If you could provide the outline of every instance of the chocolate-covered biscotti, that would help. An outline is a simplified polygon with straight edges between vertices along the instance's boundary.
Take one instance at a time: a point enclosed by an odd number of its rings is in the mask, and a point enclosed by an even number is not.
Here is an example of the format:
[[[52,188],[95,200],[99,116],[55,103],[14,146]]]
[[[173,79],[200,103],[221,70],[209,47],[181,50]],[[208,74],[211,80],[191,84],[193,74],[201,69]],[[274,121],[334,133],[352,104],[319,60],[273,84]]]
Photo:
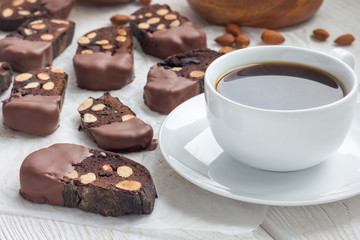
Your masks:
[[[114,90],[119,89],[133,81],[134,77],[133,68],[133,45],[131,32],[128,27],[112,26],[95,30],[86,34],[78,40],[78,48],[75,56],[73,60],[78,87],[91,90]]]
[[[32,135],[48,135],[52,133],[58,128],[59,124],[60,112],[62,107],[68,76],[62,69],[40,69],[18,75],[15,79],[10,98],[3,102],[3,116],[4,124],[12,129]]]
[[[37,203],[55,205],[81,209],[85,211],[96,213],[106,216],[119,216],[129,214],[149,214],[153,211],[155,199],[157,195],[155,187],[151,176],[149,172],[144,166],[125,157],[109,152],[103,152],[72,144],[56,144],[47,148],[41,149],[32,153],[25,158],[20,169],[20,195],[27,200]]]
[[[0,61],[5,61],[9,62],[15,71],[24,72],[48,66],[52,63],[52,60],[65,50],[71,43],[74,33],[75,23],[71,21],[58,19],[42,18],[44,19],[30,20],[21,25],[17,30],[9,34],[3,39],[0,40]]]
[[[28,20],[33,20],[46,17],[65,19],[68,17],[74,4],[74,0],[1,0],[0,5],[0,30],[8,31],[12,31],[16,29],[23,23]]]
[[[146,53],[163,59],[171,55],[183,53],[190,50],[206,48],[206,36],[204,32],[196,27],[195,25],[186,18],[182,16],[177,12],[171,10],[168,5],[163,5],[155,4],[153,5],[145,6],[132,14],[130,18],[130,26],[134,34],[140,43],[144,52]]]
[[[164,114],[170,113],[173,109],[186,100],[199,94],[204,91],[204,75],[207,68],[211,62],[223,54],[209,49],[202,49],[200,50],[189,51],[184,54],[175,55],[168,58],[164,61],[159,63],[151,68],[147,77],[147,82],[144,88],[144,103],[152,110]]]
[[[133,1],[135,0],[77,0],[80,2],[84,2],[93,4],[98,5],[108,5],[121,4],[128,3]]]
[[[153,131],[152,127],[136,117],[135,113],[131,109],[120,102],[118,98],[112,97],[107,91],[102,97],[97,99],[91,98],[87,99],[79,106],[78,110],[81,116],[81,124],[80,129],[84,130],[98,145],[102,149],[114,151],[118,152],[123,151],[154,150],[156,147],[156,141],[152,141],[153,135]]]
[[[12,81],[12,70],[10,64],[6,62],[0,62],[0,94],[9,88],[10,85]]]

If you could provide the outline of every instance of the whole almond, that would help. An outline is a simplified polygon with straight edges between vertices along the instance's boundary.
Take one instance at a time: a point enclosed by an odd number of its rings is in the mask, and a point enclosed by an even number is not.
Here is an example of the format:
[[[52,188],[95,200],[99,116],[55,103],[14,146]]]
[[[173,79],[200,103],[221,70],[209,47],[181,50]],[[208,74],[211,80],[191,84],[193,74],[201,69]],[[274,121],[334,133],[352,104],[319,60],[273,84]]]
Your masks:
[[[247,47],[250,43],[250,40],[248,36],[244,34],[241,34],[237,36],[235,42],[236,46],[240,49]]]
[[[141,3],[145,5],[147,5],[151,3],[151,0],[140,0]]]
[[[242,30],[241,29],[238,25],[233,23],[230,23],[226,25],[226,31],[231,34],[235,36],[235,37],[241,34],[242,34]]]
[[[113,23],[111,24],[118,25],[123,25],[127,23],[128,23],[129,19],[129,17],[125,15],[122,15],[118,14],[113,16],[112,16],[110,20]]]
[[[313,36],[317,39],[323,41],[324,41],[329,37],[329,33],[326,30],[322,29],[315,29],[313,32]]]
[[[340,36],[334,41],[334,42],[339,45],[351,45],[352,43],[355,39],[353,35],[351,34],[345,34]]]
[[[266,44],[274,45],[283,43],[285,40],[285,38],[278,32],[274,30],[267,30],[263,32],[261,37],[262,41]]]
[[[219,50],[220,53],[224,53],[224,54],[234,51],[234,48],[233,48],[229,46],[225,46]]]
[[[231,34],[228,33],[224,34],[216,38],[215,41],[216,42],[221,45],[224,46],[229,46],[233,44],[235,40],[235,37]]]

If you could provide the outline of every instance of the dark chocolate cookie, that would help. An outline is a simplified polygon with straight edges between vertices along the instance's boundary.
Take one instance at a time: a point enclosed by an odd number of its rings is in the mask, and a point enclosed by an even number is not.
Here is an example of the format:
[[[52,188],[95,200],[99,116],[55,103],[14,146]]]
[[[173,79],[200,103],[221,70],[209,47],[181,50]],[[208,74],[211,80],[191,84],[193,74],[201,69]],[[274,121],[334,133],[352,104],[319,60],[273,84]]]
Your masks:
[[[131,32],[128,27],[112,26],[95,30],[86,34],[77,41],[79,45],[75,56],[73,60],[78,86],[81,88],[92,90],[114,90],[119,89],[133,81],[134,77],[133,68],[133,45]]]
[[[68,75],[62,69],[40,69],[18,75],[15,79],[10,98],[4,101],[3,106],[3,116],[4,124],[13,129],[19,131],[32,135],[48,135],[52,133],[58,128],[59,124],[60,113],[64,98]]]
[[[9,88],[10,85],[12,81],[12,70],[10,64],[6,62],[0,62],[0,94]]]
[[[155,187],[151,176],[149,172],[144,166],[125,157],[109,152],[102,152],[77,145],[71,144],[56,144],[47,148],[41,149],[35,152],[26,157],[20,169],[20,195],[27,200],[37,203],[55,205],[81,209],[85,211],[96,213],[106,216],[119,216],[129,214],[149,214],[153,211],[155,199],[157,196]]]
[[[0,5],[0,30],[8,31],[12,31],[16,29],[23,23],[28,20],[32,20],[47,17],[63,19],[66,19],[70,13],[72,8],[74,4],[74,0],[1,0]]]
[[[203,92],[204,90],[204,75],[207,68],[211,62],[223,54],[209,49],[202,49],[200,50],[189,51],[184,54],[175,55],[168,58],[163,62],[161,62],[151,68],[147,77],[147,83],[144,88],[144,103],[152,110],[164,114],[168,114],[176,107],[183,102]]]
[[[91,98],[87,99],[79,106],[78,110],[81,116],[81,124],[80,129],[84,130],[98,145],[100,147],[106,150],[117,151],[134,151],[147,149],[148,150],[154,150],[157,144],[152,140],[153,136],[153,131],[152,127],[136,117],[135,113],[131,109],[120,102],[118,98],[112,97],[107,91],[102,97],[97,99]]]
[[[140,43],[144,52],[153,56],[161,58],[165,58],[172,55],[183,53],[190,50],[206,48],[206,36],[204,32],[196,27],[195,25],[186,18],[182,16],[177,12],[171,10],[168,5],[163,5],[155,4],[153,5],[145,6],[132,14],[130,18],[130,27]]]
[[[61,53],[71,44],[74,32],[75,24],[74,22],[65,20],[44,18],[45,19],[31,20],[26,22],[19,27],[17,31],[8,34],[5,38],[0,40],[0,61],[5,61],[9,62],[15,71],[24,72],[45,67],[51,64],[53,59],[57,57]]]

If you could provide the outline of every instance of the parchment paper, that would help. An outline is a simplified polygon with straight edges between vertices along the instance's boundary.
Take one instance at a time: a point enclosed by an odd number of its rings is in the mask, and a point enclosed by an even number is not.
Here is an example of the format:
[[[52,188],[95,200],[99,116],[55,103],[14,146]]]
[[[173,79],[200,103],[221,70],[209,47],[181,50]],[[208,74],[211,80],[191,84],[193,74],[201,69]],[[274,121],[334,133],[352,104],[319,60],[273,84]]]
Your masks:
[[[77,39],[89,31],[110,25],[110,17],[115,14],[124,14],[129,15],[143,5],[137,2],[131,4],[112,7],[97,7],[85,4],[76,4],[69,18],[77,23],[73,43],[53,63],[54,68],[63,68],[69,75],[69,83],[61,115],[60,128],[53,134],[46,137],[34,137],[11,130],[0,124],[0,187],[0,213],[37,217],[105,228],[116,229],[121,229],[130,227],[158,229],[178,229],[219,232],[231,234],[243,234],[248,233],[257,228],[262,221],[266,213],[267,207],[228,199],[206,191],[194,185],[176,174],[166,162],[158,149],[152,152],[135,153],[126,155],[144,165],[150,170],[156,185],[159,197],[156,201],[154,212],[147,216],[141,216],[105,217],[75,209],[35,204],[23,200],[19,195],[19,169],[24,158],[33,151],[58,143],[74,143],[98,149],[95,143],[90,140],[84,133],[77,130],[80,123],[80,118],[76,107],[90,96],[98,99],[104,92],[96,92],[79,89],[76,85],[72,61],[77,45]],[[146,82],[147,73],[150,67],[160,60],[143,53],[138,43],[134,39],[135,59],[135,78],[134,82],[120,90],[112,91],[112,95],[119,98],[123,103],[127,105],[142,119],[154,128],[155,138],[157,138],[160,127],[166,116],[150,111],[143,103],[143,88]],[[208,34],[209,47],[220,49],[212,40],[223,31],[221,26],[213,26],[194,14],[189,8],[186,1],[166,1],[152,1],[156,3],[166,3],[192,20]],[[9,97],[10,89],[0,96],[1,101]],[[6,36],[6,32],[0,32],[0,37]],[[0,120],[2,124],[2,113]]]

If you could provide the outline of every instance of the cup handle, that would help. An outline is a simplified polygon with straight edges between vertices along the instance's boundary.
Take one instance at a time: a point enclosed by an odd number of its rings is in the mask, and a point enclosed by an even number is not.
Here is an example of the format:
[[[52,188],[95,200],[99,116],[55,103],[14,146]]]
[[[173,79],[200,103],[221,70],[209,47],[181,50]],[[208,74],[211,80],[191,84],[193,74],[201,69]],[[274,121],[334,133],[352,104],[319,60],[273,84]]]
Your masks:
[[[343,61],[344,62],[353,69],[354,69],[355,61],[354,56],[348,51],[341,48],[335,48],[328,52],[328,54],[337,58]]]

